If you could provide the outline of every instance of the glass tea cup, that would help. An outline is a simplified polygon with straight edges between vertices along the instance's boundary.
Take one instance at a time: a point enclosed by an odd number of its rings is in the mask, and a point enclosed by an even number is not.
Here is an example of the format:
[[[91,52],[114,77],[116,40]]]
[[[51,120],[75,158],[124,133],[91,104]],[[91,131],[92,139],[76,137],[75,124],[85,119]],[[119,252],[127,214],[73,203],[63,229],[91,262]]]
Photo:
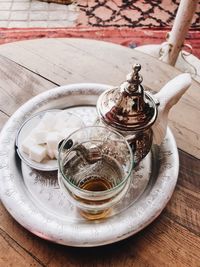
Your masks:
[[[133,167],[133,158],[132,151],[128,143],[122,135],[105,127],[99,126],[88,126],[80,129],[74,132],[64,140],[59,150],[58,163],[59,167],[58,172],[58,180],[61,187],[69,197],[69,200],[74,203],[83,217],[91,220],[103,218],[109,214],[113,205],[120,201],[126,193],[130,183],[132,167]]]

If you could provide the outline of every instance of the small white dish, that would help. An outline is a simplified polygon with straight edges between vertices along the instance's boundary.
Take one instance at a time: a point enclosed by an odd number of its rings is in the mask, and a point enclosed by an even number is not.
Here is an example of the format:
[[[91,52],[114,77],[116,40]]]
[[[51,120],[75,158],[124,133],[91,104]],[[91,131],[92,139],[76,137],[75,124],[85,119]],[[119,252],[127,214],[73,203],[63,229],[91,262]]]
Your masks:
[[[47,156],[45,159],[40,162],[37,162],[31,159],[30,158],[22,149],[21,145],[24,140],[39,123],[45,114],[50,112],[55,114],[55,115],[62,111],[64,111],[60,109],[54,109],[50,110],[46,110],[33,115],[23,123],[18,132],[16,138],[16,150],[21,160],[27,164],[29,166],[37,170],[44,171],[54,171],[58,169],[58,166],[57,159],[51,159]],[[80,127],[83,127],[84,125],[81,119],[76,115],[70,112],[67,112],[68,115],[72,116],[72,119],[74,116],[80,120]]]

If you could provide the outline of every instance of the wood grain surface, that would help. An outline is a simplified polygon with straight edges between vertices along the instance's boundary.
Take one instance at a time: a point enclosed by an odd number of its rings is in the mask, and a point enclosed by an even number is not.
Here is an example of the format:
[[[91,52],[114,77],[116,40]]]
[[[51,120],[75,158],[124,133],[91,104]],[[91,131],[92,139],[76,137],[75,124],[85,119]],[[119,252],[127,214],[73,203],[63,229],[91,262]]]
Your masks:
[[[194,80],[192,86],[173,110],[170,115],[170,126],[176,138],[179,149],[180,163],[180,170],[178,182],[172,198],[160,216],[149,226],[137,234],[119,243],[97,248],[75,248],[58,245],[41,239],[27,231],[12,218],[1,204],[0,209],[0,266],[47,266],[51,267],[76,266],[159,266],[193,267],[200,266],[200,210],[199,206],[200,200],[200,166],[199,162],[200,154],[200,85]],[[140,52],[117,45],[96,41],[76,39],[44,39],[38,40],[18,42],[0,46],[0,129],[13,112],[29,99],[39,93],[57,86],[71,83],[84,82],[95,82],[116,85],[124,81],[126,75],[131,69],[132,64],[139,62],[142,66],[142,73],[144,80],[144,84],[153,90],[158,91],[166,82],[181,72],[172,67]]]

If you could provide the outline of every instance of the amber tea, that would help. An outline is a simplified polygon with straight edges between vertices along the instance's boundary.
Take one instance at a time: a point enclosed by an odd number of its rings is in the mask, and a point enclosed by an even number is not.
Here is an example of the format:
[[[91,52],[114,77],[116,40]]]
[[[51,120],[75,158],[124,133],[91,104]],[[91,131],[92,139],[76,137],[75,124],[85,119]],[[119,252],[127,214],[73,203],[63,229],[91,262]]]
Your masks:
[[[89,163],[86,159],[81,156],[76,155],[64,165],[64,174],[69,178],[70,182],[81,189],[94,192],[103,191],[110,189],[116,186],[120,182],[123,175],[119,163],[115,160],[110,157],[103,155],[101,159],[99,159],[95,162]]]
[[[109,189],[112,188],[112,184],[107,180],[103,178],[99,177],[91,176],[93,177],[88,177],[88,178],[81,182],[80,187],[81,188],[88,191],[104,191]]]

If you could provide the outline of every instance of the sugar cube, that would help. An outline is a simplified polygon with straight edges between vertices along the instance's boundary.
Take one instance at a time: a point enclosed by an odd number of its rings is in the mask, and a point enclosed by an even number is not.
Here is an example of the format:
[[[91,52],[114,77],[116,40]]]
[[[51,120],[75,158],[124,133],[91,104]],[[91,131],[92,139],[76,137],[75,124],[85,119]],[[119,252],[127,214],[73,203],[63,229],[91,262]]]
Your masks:
[[[58,159],[58,149],[57,149],[53,151],[54,153],[55,158]]]
[[[34,137],[37,144],[42,144],[46,143],[47,135],[48,135],[48,131],[44,130],[35,130],[34,133]]]
[[[31,159],[37,162],[41,162],[46,156],[47,155],[47,151],[45,146],[39,145],[35,144],[37,145],[32,145],[29,149],[29,155],[30,159]]]
[[[47,148],[50,149],[54,150],[57,149],[59,143],[62,139],[62,137],[59,132],[49,132],[47,135],[46,141],[47,145]]]
[[[50,159],[54,159],[55,157],[54,150],[51,149],[47,147],[47,155],[48,155]]]
[[[22,151],[27,154],[29,155],[29,151],[30,147],[36,144],[36,143],[35,139],[31,136],[29,136],[22,142],[21,147]]]

